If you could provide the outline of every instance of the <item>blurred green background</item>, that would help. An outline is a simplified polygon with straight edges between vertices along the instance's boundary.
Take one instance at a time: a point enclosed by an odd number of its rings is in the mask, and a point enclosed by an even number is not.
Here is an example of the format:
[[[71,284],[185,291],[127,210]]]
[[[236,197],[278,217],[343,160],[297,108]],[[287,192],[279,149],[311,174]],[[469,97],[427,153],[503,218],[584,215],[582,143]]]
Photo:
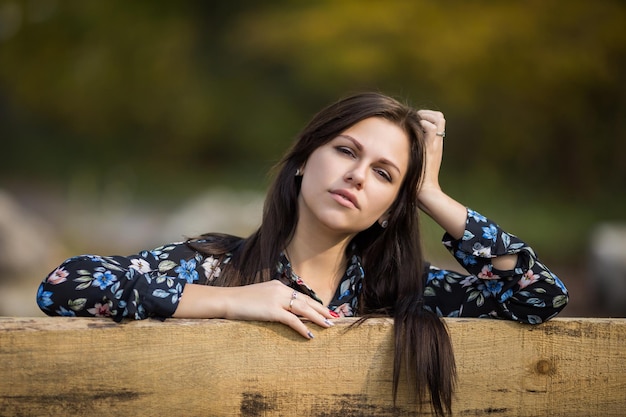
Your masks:
[[[0,0],[0,134],[1,142],[0,187],[26,214],[47,224],[48,236],[63,247],[54,254],[70,255],[94,249],[109,253],[125,247],[118,242],[99,238],[94,223],[118,220],[128,214],[175,211],[208,189],[263,192],[268,183],[267,172],[303,125],[319,108],[353,91],[376,90],[404,99],[416,107],[443,110],[448,123],[442,182],[449,193],[528,241],[565,281],[585,295],[590,235],[597,224],[626,221],[626,80],[626,8],[622,1],[362,1],[164,1]],[[154,235],[130,239],[138,250],[153,244]],[[2,268],[5,282],[25,270]],[[43,274],[62,259],[41,261]],[[79,207],[95,217],[77,222]],[[431,224],[426,224],[427,239],[441,232]],[[593,314],[595,310],[579,305],[572,313]],[[426,243],[434,258],[439,258],[435,243]],[[108,218],[103,207],[121,215]],[[146,229],[159,228],[158,216]],[[83,235],[67,231],[82,225]]]

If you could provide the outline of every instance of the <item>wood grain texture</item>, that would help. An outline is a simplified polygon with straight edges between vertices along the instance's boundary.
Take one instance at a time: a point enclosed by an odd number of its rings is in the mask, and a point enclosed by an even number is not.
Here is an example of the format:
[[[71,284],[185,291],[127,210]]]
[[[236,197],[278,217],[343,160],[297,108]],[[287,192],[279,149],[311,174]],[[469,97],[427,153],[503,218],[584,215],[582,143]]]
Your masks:
[[[389,319],[373,319],[351,329],[352,319],[340,319],[334,328],[324,330],[311,325],[317,337],[309,342],[280,324],[218,320],[169,320],[162,322],[150,320],[117,324],[107,319],[49,318],[0,318],[0,416],[40,415],[229,416],[415,416],[416,405],[403,387],[395,408],[391,397],[392,323]],[[459,375],[457,392],[453,406],[454,414],[460,416],[626,416],[626,319],[568,319],[564,318],[533,327],[504,321],[473,319],[446,319],[454,344]]]

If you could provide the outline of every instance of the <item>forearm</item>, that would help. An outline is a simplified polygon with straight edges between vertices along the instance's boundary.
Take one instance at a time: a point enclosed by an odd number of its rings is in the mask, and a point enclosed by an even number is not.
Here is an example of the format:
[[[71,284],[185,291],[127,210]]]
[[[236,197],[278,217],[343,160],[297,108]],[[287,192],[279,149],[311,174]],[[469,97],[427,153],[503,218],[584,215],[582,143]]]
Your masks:
[[[419,200],[420,208],[437,223],[451,236],[456,239],[462,239],[465,231],[467,220],[467,208],[463,205],[446,194],[440,189],[436,188],[420,189]],[[518,258],[517,254],[508,254],[492,258],[492,263],[494,267],[500,270],[510,270],[515,267]]]
[[[225,287],[218,287],[194,284],[187,284],[185,287],[173,316],[177,318],[227,318],[226,299],[226,293],[231,288]]]
[[[418,201],[420,208],[445,230],[447,234],[457,240],[464,239],[468,218],[467,208],[443,192],[439,183],[439,173],[443,155],[444,135],[446,122],[442,113],[429,110],[421,110],[417,112],[422,119],[421,123],[425,134],[425,161],[423,182],[418,192]],[[490,255],[494,267],[501,270],[509,270],[514,268],[519,258],[514,254],[501,254],[502,256]]]
[[[450,235],[456,239],[461,239],[465,230],[467,215],[467,208],[444,193],[441,189],[435,188],[422,188],[419,193],[419,203],[420,209],[426,213],[430,217],[438,224]]]

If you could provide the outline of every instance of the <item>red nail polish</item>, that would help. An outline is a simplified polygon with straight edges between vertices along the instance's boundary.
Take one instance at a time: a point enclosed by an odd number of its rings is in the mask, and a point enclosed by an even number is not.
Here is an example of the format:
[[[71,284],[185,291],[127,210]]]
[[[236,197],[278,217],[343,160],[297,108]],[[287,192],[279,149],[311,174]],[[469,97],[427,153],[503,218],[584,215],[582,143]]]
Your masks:
[[[339,314],[333,311],[328,310],[330,311],[329,312],[331,315],[332,316],[336,318],[339,318],[340,317]]]

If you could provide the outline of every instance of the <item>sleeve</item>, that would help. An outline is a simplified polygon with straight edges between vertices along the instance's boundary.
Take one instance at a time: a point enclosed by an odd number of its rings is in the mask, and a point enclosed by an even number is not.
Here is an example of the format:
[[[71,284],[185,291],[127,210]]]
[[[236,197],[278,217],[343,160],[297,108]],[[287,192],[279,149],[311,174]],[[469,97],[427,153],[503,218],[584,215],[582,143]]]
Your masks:
[[[568,301],[568,292],[559,278],[540,262],[533,249],[517,237],[504,231],[495,223],[469,208],[464,236],[458,241],[448,234],[444,235],[443,243],[462,266],[468,271],[469,275],[436,268],[431,266],[427,272],[425,292],[425,307],[441,316],[454,317],[492,317],[512,320],[525,323],[538,324],[555,316],[564,308]],[[499,270],[493,267],[492,258],[508,254],[518,254],[518,262],[513,270]]]
[[[41,310],[48,315],[100,317],[110,317],[119,322],[125,318],[136,319],[144,319],[150,317],[164,318],[171,317],[178,305],[184,286],[188,283],[197,282],[202,274],[203,256],[191,249],[185,243],[175,243],[127,257],[119,256],[109,256],[83,255],[70,258],[49,274],[40,285],[37,294],[37,303]]]

